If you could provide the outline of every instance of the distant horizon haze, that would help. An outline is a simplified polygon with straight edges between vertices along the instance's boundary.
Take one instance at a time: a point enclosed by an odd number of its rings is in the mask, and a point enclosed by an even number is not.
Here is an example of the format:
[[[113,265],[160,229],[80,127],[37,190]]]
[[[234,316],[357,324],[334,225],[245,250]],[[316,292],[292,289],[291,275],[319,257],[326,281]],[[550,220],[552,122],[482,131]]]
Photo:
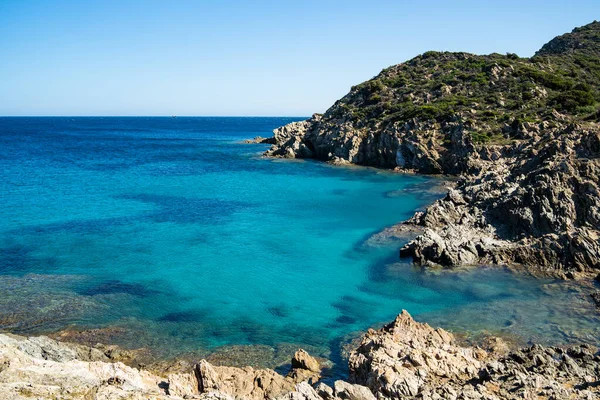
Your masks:
[[[256,1],[176,1],[168,3],[152,0],[81,2],[62,0],[1,0],[0,8],[0,116],[241,116],[305,116],[324,112],[355,85],[373,77],[386,67],[404,62],[427,51],[462,51],[479,54],[512,52],[527,58],[554,37],[600,18],[600,2],[596,0],[550,1],[523,1],[509,0],[499,3],[433,0],[427,4],[407,1],[306,1],[299,3]]]

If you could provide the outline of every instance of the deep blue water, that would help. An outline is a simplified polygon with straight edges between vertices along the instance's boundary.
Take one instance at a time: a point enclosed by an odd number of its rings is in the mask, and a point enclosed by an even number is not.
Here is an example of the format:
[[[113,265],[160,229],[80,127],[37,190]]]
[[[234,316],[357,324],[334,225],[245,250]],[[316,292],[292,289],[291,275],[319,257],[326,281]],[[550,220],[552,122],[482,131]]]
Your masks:
[[[480,269],[459,273],[428,274],[396,259],[401,242],[372,247],[364,242],[374,233],[404,219],[436,198],[426,190],[437,183],[435,179],[362,168],[338,168],[319,163],[263,159],[259,155],[269,146],[240,144],[241,139],[270,135],[273,128],[301,118],[0,118],[0,328],[19,333],[47,333],[67,328],[82,329],[117,326],[123,334],[114,336],[114,341],[129,347],[147,346],[164,357],[197,350],[205,352],[231,345],[303,346],[338,361],[340,346],[357,332],[391,319],[404,307],[420,319],[458,330],[510,333],[538,341],[596,340],[598,323],[588,302],[575,296],[564,284],[514,276],[500,269]]]

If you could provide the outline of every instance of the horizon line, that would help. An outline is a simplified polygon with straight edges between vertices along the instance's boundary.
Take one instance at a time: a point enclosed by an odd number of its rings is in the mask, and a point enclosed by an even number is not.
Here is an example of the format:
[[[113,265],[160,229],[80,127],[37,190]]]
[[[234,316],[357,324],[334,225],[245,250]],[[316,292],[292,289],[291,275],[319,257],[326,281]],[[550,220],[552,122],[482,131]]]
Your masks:
[[[231,115],[0,115],[0,118],[142,118],[140,117],[147,118],[310,118],[310,115]]]

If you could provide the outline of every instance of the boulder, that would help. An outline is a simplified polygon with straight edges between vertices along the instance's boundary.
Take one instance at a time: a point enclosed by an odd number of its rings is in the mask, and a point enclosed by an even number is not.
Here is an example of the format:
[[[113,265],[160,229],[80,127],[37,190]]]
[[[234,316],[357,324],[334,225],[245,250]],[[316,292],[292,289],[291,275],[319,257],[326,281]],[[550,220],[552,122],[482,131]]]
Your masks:
[[[320,373],[321,369],[317,360],[311,356],[303,349],[299,349],[294,355],[291,361],[292,368],[297,368],[311,371]]]

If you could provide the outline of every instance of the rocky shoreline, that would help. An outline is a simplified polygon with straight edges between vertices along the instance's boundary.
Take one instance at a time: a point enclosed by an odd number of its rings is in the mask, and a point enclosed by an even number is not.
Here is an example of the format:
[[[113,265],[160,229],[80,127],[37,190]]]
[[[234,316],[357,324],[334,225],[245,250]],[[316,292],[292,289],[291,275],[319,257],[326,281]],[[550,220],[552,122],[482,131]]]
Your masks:
[[[415,264],[450,267],[464,265],[497,264],[518,264],[539,274],[565,278],[592,277],[600,271],[600,130],[596,124],[559,124],[551,129],[540,126],[517,127],[529,137],[509,145],[480,147],[475,146],[463,130],[463,126],[457,123],[453,128],[453,144],[465,165],[455,188],[451,189],[445,197],[397,227],[397,231],[420,229],[424,232],[401,249],[400,256],[412,258]],[[329,152],[327,158],[334,164],[355,163],[360,164],[363,160],[352,155],[378,152],[405,153],[405,148],[414,146],[389,132],[388,139],[397,141],[389,149],[384,145],[370,143],[369,137],[333,135],[319,125],[320,115],[310,120],[291,124],[275,130],[276,144],[265,155],[301,158],[316,156],[307,148],[337,148],[348,152],[340,157]],[[414,157],[422,164],[396,165],[396,171],[421,171],[431,164],[438,165],[443,162],[434,150],[421,143],[421,153]],[[451,174],[456,164],[442,170]]]
[[[418,234],[400,250],[400,256],[410,258],[417,266],[446,268],[482,265],[509,265],[538,275],[570,279],[600,280],[600,126],[592,107],[576,101],[599,95],[586,82],[596,82],[600,55],[600,23],[595,22],[552,40],[530,59],[522,59],[514,55],[477,56],[465,53],[426,53],[402,64],[385,69],[376,77],[355,87],[322,115],[317,113],[307,120],[289,124],[274,130],[274,145],[264,154],[269,157],[312,158],[335,164],[356,164],[424,174],[444,174],[458,178],[458,182],[444,197],[406,221],[388,230],[391,235]],[[588,297],[600,306],[600,291]],[[560,103],[574,97],[575,103]]]
[[[488,338],[484,346],[467,347],[459,345],[451,333],[416,321],[404,310],[394,321],[378,330],[369,330],[349,358],[349,381],[337,380],[330,386],[319,381],[322,365],[302,349],[292,357],[290,371],[284,376],[272,370],[216,366],[203,359],[186,371],[170,372],[157,372],[129,367],[115,359],[107,349],[58,342],[46,337],[27,338],[0,333],[0,398],[5,399],[226,399],[362,400],[385,399],[517,399],[525,398],[592,399],[600,395],[600,352],[593,346],[585,345],[562,348],[536,345],[513,351],[499,338]]]

